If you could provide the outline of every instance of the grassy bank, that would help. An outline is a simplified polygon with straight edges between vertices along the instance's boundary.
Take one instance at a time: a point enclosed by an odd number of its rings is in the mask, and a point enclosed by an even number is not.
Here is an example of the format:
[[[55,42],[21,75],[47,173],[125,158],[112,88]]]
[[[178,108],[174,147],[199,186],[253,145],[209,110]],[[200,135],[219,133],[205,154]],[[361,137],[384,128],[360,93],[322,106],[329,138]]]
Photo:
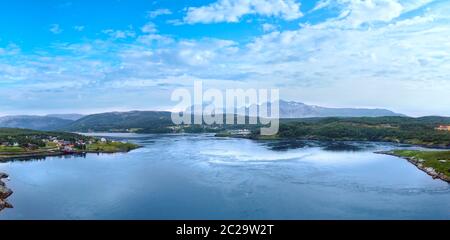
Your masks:
[[[436,173],[444,175],[450,180],[450,151],[428,151],[406,150],[395,150],[390,153],[396,156],[402,157],[421,165],[422,167],[426,168],[430,168],[435,169]]]
[[[86,151],[89,152],[103,152],[107,153],[122,152],[127,152],[135,149],[139,147],[138,145],[130,143],[114,142],[110,142],[104,143],[98,142],[100,143],[95,143],[87,145],[86,147]]]

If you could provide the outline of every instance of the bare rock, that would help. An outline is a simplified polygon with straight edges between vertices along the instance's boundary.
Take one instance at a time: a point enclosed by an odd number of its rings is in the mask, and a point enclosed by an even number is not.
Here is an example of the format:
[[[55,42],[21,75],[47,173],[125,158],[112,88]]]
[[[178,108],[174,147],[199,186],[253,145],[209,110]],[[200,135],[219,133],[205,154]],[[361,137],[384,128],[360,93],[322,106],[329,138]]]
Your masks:
[[[430,167],[426,167],[425,170],[425,171],[431,175],[435,175],[434,176],[438,175],[436,171],[434,171],[436,170]]]
[[[8,208],[13,208],[13,205],[5,201],[4,200],[5,204],[5,207]]]
[[[7,188],[4,186],[0,186],[0,199],[5,199],[9,197],[11,194],[12,196],[13,191],[11,189]]]
[[[0,179],[7,178],[9,177],[9,175],[5,173],[1,172],[0,173]]]
[[[5,201],[1,199],[0,200],[0,211],[1,211],[6,208],[6,201]]]
[[[4,200],[0,199],[0,211],[6,208],[13,208],[13,206],[9,203]]]

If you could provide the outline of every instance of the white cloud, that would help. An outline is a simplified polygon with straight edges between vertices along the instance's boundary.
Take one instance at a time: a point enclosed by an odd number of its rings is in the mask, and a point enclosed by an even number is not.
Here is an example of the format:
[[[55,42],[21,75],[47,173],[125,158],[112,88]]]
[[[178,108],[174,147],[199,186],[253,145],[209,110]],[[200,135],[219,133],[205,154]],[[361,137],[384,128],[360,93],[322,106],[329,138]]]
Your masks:
[[[359,104],[366,106],[394,106],[399,109],[405,109],[406,113],[418,114],[413,109],[419,106],[434,105],[438,102],[441,107],[443,101],[450,103],[450,99],[445,101],[442,97],[442,90],[450,88],[450,44],[448,40],[450,33],[450,26],[445,14],[439,10],[444,6],[437,6],[436,9],[430,10],[418,16],[407,17],[385,24],[369,28],[337,27],[337,21],[333,19],[326,23],[321,23],[320,27],[305,25],[298,30],[269,33],[256,39],[248,45],[248,52],[242,56],[239,61],[244,63],[239,66],[249,72],[259,72],[263,76],[274,76],[278,73],[277,79],[286,88],[297,89],[297,98],[318,101],[325,96],[333,101],[355,106]],[[384,92],[383,88],[391,88],[396,90]],[[364,19],[374,19],[372,16]],[[436,95],[429,94],[434,91]],[[448,116],[449,111],[444,110]]]
[[[322,0],[317,2],[314,8],[309,12],[313,12],[325,8],[337,8],[341,10],[339,16],[332,21],[327,22],[328,26],[351,28],[358,27],[364,24],[371,24],[379,22],[387,23],[391,21],[405,13],[421,8],[434,1],[432,0],[338,0],[334,1],[330,0]]]
[[[319,10],[327,7],[331,5],[332,1],[330,0],[319,0],[316,4],[314,8],[311,11],[311,12]]]
[[[52,24],[50,27],[49,31],[53,33],[54,34],[59,34],[63,32],[63,30],[61,29],[59,24]]]
[[[407,12],[421,8],[433,2],[433,0],[404,0],[400,2],[403,6],[404,10],[404,12]]]
[[[140,36],[137,38],[137,42],[144,44],[149,45],[155,42],[161,43],[164,44],[169,44],[175,41],[171,38],[170,37],[158,34],[147,34],[145,35]]]
[[[365,23],[369,23],[379,21],[388,22],[397,17],[402,13],[403,7],[398,1],[394,0],[342,0],[343,3],[348,4],[348,10],[344,13],[342,17],[344,17],[343,23],[348,24],[355,27]]]
[[[292,20],[297,19],[303,16],[300,10],[300,3],[294,0],[220,0],[207,6],[197,7],[192,7],[188,8],[184,21],[190,24],[201,23],[235,22],[238,22],[243,16],[253,14],[268,17],[278,17],[287,20]]]
[[[20,47],[18,45],[14,44],[9,44],[4,48],[0,48],[0,57],[5,56],[10,56],[19,54],[21,51]]]
[[[409,114],[449,114],[450,99],[446,95],[450,86],[450,27],[448,13],[450,4],[442,2],[427,10],[404,14],[413,8],[417,9],[425,3],[406,6],[403,1],[398,1],[402,6],[401,13],[372,13],[366,16],[362,12],[370,8],[352,5],[349,0],[346,5],[339,5],[338,14],[354,9],[359,9],[354,15],[348,14],[341,18],[332,18],[322,23],[301,25],[298,29],[284,30],[279,26],[277,30],[270,25],[265,26],[267,32],[243,43],[233,41],[209,38],[191,39],[181,39],[159,33],[154,25],[145,30],[134,33],[136,38],[126,42],[118,41],[91,41],[87,43],[55,45],[60,56],[46,53],[31,55],[23,53],[5,56],[11,49],[0,49],[0,81],[7,83],[28,82],[15,88],[12,92],[38,99],[48,92],[49,99],[71,99],[73,93],[80,92],[98,108],[109,107],[115,103],[142,107],[145,102],[159,102],[168,97],[162,89],[169,89],[182,85],[189,85],[192,79],[204,80],[206,84],[219,88],[232,87],[280,87],[283,98],[304,101],[321,105],[389,108]],[[8,104],[7,97],[15,97],[0,88],[0,100]],[[115,102],[113,98],[124,99],[123,93],[130,97],[125,103]],[[32,101],[16,97],[14,101],[22,101],[25,107]],[[106,33],[115,36],[126,36],[111,30]],[[397,9],[388,4],[380,9]],[[368,23],[370,27],[360,27]]]
[[[150,22],[146,24],[141,28],[141,31],[144,33],[153,33],[157,32],[157,29],[155,24],[151,22]]]
[[[145,35],[141,35],[137,38],[137,42],[144,44],[149,45],[153,44],[155,42],[164,44],[168,44],[174,41],[171,37],[170,37],[162,35],[157,33],[158,31],[156,24],[155,24],[151,22],[147,22],[141,29],[142,33],[146,34]]]
[[[186,71],[197,71],[199,70],[190,69],[190,67],[203,67],[207,66],[215,68],[214,64],[223,64],[237,52],[237,43],[233,41],[207,38],[206,39],[196,40],[182,40],[168,46],[161,46],[155,53],[154,60],[159,63],[169,66],[174,66],[177,68],[185,68]],[[201,71],[197,74],[210,74],[203,71]]]
[[[150,11],[148,13],[148,17],[153,19],[154,18],[158,17],[159,16],[165,15],[169,15],[173,13],[168,9],[156,9],[158,10]]]
[[[112,38],[115,39],[121,39],[132,38],[136,36],[135,32],[131,30],[121,30],[106,29],[101,32],[108,35]]]
[[[277,26],[272,24],[264,23],[263,25],[262,23],[262,28],[264,32],[269,32],[273,31],[277,29]]]
[[[77,25],[79,26],[74,26],[74,30],[79,32],[84,31],[85,27],[86,26]]]

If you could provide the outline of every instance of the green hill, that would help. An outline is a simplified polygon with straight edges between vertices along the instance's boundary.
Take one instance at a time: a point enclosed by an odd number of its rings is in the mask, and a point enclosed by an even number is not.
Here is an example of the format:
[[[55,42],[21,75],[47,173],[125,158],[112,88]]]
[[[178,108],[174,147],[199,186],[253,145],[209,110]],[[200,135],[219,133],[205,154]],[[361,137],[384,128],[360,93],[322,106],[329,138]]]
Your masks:
[[[61,129],[71,123],[72,123],[72,120],[64,119],[56,117],[48,116],[7,116],[5,117],[0,117],[0,127],[7,128],[23,128],[28,129],[43,130],[45,131]]]
[[[143,132],[166,132],[167,126],[173,125],[170,112],[158,111],[133,111],[129,112],[115,112],[95,114],[84,117],[61,129],[67,131],[90,132],[90,131],[99,132]]]
[[[441,131],[435,129],[440,125],[450,125],[450,118],[446,117],[424,117],[420,118],[400,117],[364,117],[362,118],[320,118],[298,119],[282,119],[281,122],[279,132],[276,137],[279,138],[288,138],[318,140],[344,140],[367,141],[386,141],[438,147],[450,147],[450,131]],[[264,138],[264,136],[259,136],[257,132],[251,137],[256,138]]]

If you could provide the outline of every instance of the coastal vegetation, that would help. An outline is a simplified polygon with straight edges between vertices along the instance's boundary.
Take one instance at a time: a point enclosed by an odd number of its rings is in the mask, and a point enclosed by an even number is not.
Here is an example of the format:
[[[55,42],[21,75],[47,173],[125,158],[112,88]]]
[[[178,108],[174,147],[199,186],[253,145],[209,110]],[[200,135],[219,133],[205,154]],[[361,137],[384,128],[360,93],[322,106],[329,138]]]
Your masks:
[[[430,175],[436,178],[439,178],[448,182],[450,182],[450,151],[431,151],[409,150],[395,150],[387,152],[381,152],[383,153],[395,156],[404,158],[406,159]]]
[[[49,132],[33,130],[21,129],[0,128],[0,161],[21,158],[26,158],[50,156],[67,154],[88,153],[92,152],[101,153],[127,152],[139,147],[133,143],[113,141],[102,138],[91,137],[73,133],[59,132]]]
[[[450,148],[450,131],[443,131],[436,129],[441,125],[445,125],[450,124],[450,118],[438,117],[413,118],[405,117],[376,117],[374,118],[364,117],[362,118],[322,118],[300,119],[285,119],[281,120],[279,132],[276,136],[270,138],[316,140],[337,141],[341,140],[350,141],[381,141],[403,143],[431,147]],[[266,136],[261,136],[257,130],[248,137],[256,139],[264,139]]]
[[[88,144],[85,149],[88,152],[101,152],[106,153],[123,152],[127,152],[137,148],[137,145],[131,143],[123,142],[103,142],[99,141],[101,142],[97,142],[90,144]]]

